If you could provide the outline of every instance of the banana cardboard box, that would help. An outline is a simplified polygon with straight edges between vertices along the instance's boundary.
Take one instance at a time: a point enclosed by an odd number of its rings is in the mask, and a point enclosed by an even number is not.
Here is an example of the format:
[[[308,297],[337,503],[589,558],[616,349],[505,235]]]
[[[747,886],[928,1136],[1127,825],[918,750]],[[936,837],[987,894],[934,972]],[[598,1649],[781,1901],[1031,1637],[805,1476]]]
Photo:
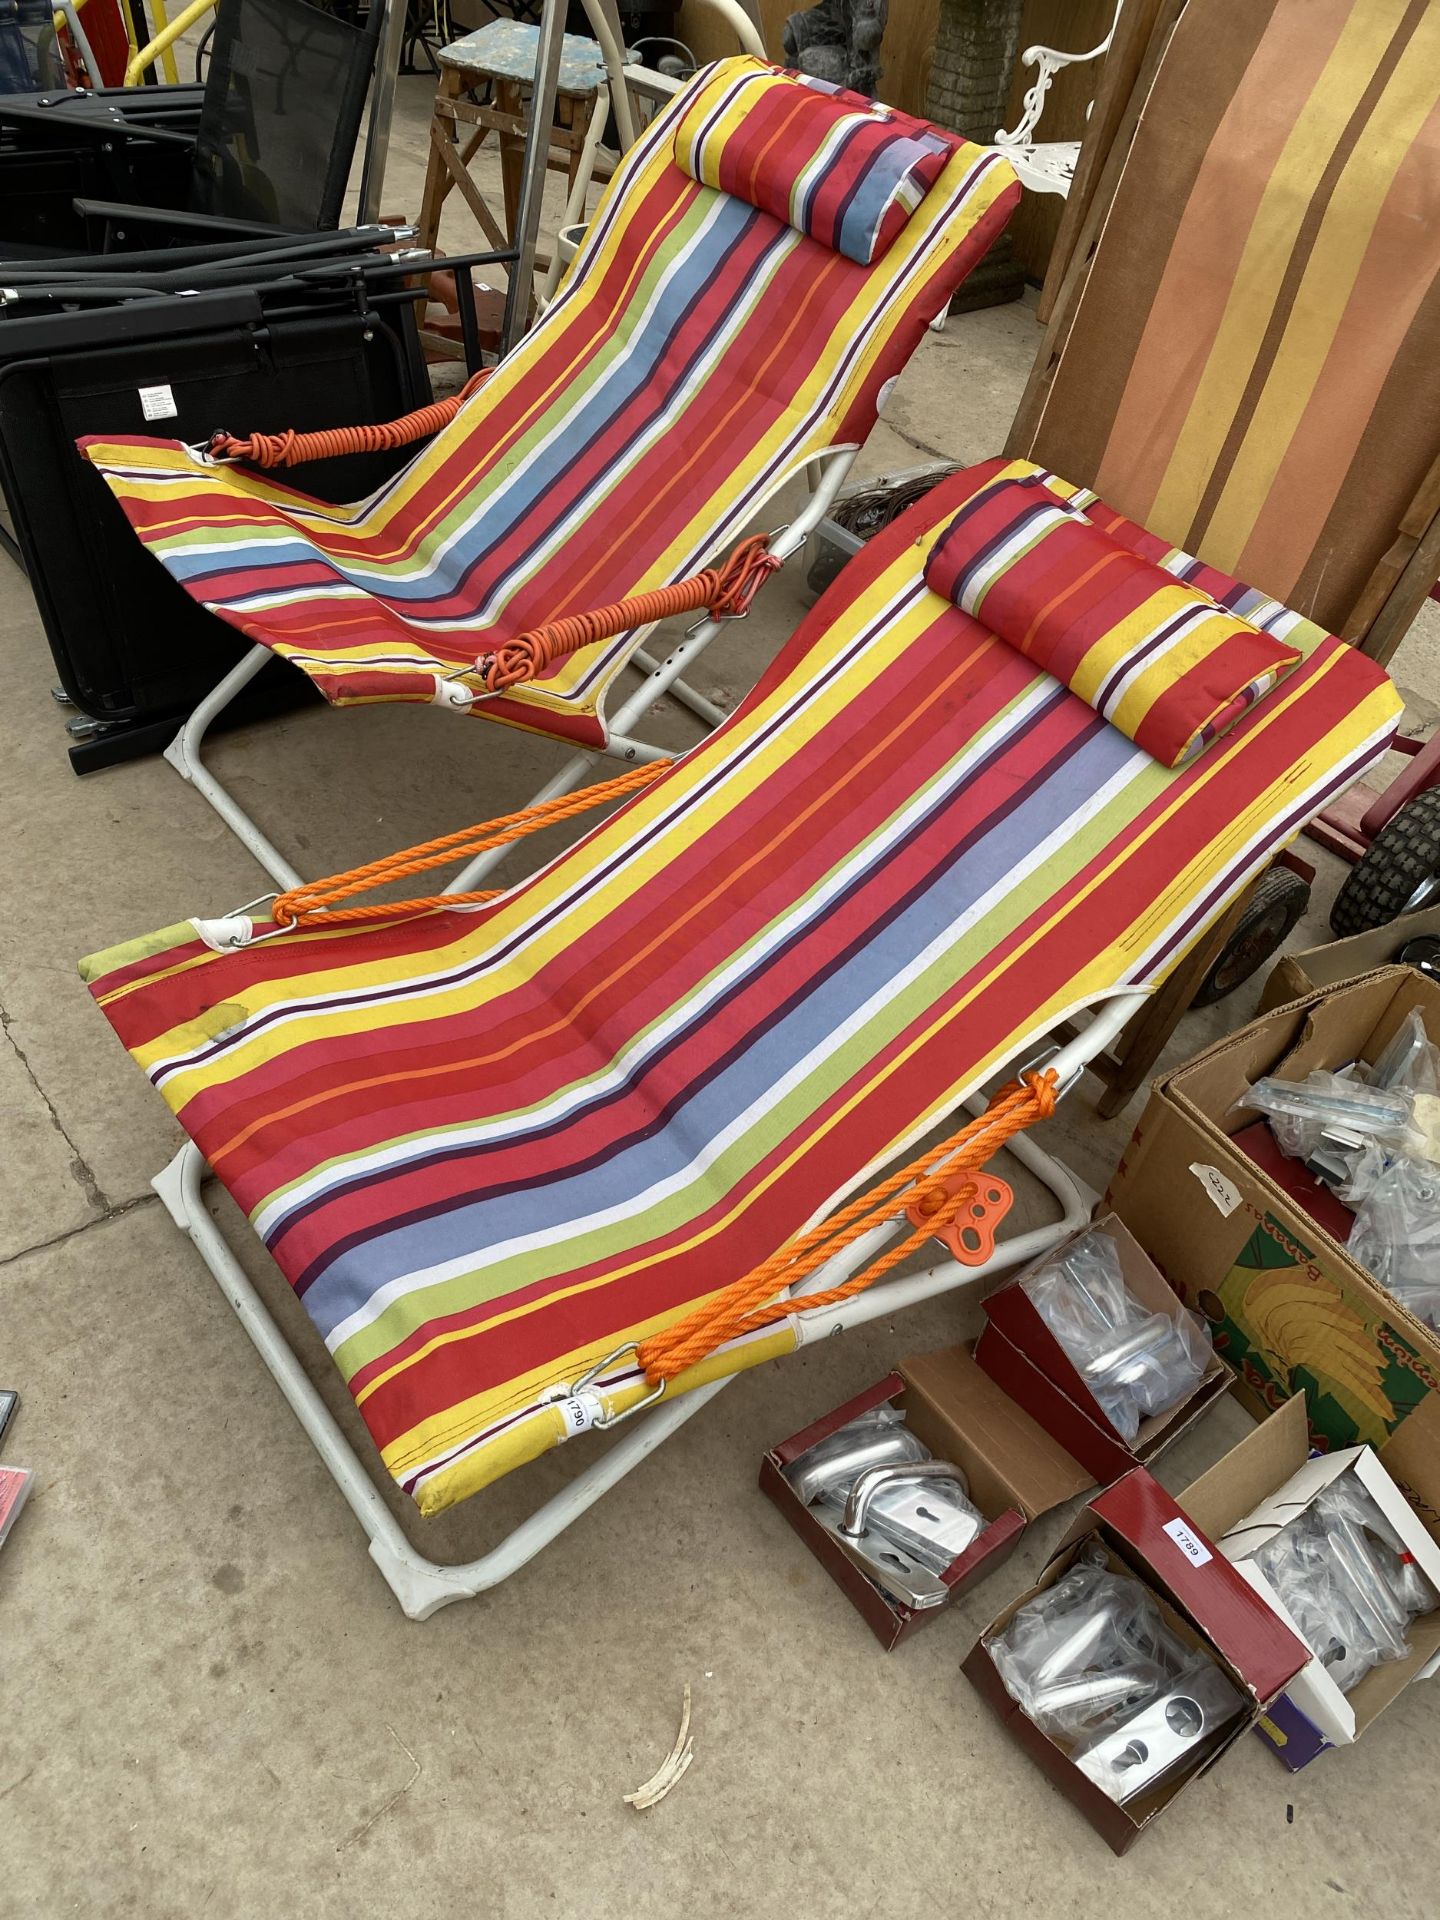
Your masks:
[[[1303,1168],[1269,1153],[1263,1165],[1235,1141],[1257,1118],[1238,1104],[1254,1081],[1267,1073],[1301,1081],[1311,1069],[1374,1060],[1412,1010],[1418,1007],[1431,1039],[1440,1042],[1440,989],[1407,967],[1390,966],[1316,992],[1269,1012],[1157,1080],[1106,1199],[1187,1304],[1208,1318],[1219,1354],[1235,1372],[1241,1397],[1258,1417],[1303,1393],[1312,1447],[1323,1452],[1369,1444],[1438,1539],[1440,1528],[1440,1336],[1406,1310],[1347,1254],[1348,1217],[1325,1189],[1312,1198]]]

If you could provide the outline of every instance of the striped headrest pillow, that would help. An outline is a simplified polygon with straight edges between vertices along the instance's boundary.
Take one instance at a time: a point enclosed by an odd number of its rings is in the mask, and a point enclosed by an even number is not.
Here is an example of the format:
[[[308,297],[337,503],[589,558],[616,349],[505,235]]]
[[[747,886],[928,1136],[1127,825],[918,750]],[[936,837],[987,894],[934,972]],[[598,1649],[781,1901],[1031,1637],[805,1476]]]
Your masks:
[[[730,63],[711,83],[701,85],[675,133],[675,161],[693,179],[756,207],[862,265],[871,265],[888,250],[963,142],[915,118],[819,80],[752,65],[736,73]]]
[[[1109,537],[1079,510],[1036,481],[1004,480],[982,489],[957,514],[930,551],[925,570],[926,583],[1064,684],[1164,767],[1185,766],[1258,700],[1302,655]]]

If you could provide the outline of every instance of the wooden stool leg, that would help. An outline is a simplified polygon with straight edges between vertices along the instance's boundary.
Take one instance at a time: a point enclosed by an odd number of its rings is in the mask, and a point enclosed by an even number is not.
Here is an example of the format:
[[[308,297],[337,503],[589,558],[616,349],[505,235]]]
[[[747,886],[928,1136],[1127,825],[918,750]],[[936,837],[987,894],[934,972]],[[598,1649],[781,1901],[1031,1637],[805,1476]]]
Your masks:
[[[504,203],[504,225],[507,235],[514,236],[517,223],[524,162],[524,143],[515,133],[501,133],[499,137]],[[496,107],[499,112],[521,119],[522,103],[517,83],[508,80],[496,82]]]
[[[421,208],[417,223],[417,242],[421,246],[432,250],[436,243],[443,203],[450,189],[451,177],[439,150],[439,141],[450,139],[451,123],[437,115],[432,115],[430,145]],[[461,77],[457,71],[447,68],[442,75],[437,100],[457,97],[461,87]]]

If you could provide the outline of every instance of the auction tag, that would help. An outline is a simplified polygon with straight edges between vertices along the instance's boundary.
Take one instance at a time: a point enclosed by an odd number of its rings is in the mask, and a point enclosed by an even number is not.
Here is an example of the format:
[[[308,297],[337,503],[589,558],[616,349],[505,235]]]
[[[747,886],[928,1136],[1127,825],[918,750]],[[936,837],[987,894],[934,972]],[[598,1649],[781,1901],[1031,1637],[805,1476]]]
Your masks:
[[[1184,1520],[1177,1518],[1164,1524],[1163,1529],[1189,1561],[1197,1568],[1203,1566],[1213,1558],[1211,1551]]]
[[[171,387],[167,384],[138,388],[139,396],[145,421],[151,421],[177,417],[178,411]]]
[[[1216,1207],[1227,1218],[1241,1206],[1241,1195],[1235,1185],[1215,1167],[1202,1163],[1191,1163],[1189,1170],[1200,1182]]]
[[[574,1437],[590,1428],[594,1423],[596,1413],[594,1403],[579,1397],[573,1397],[556,1403],[564,1421],[566,1438]]]

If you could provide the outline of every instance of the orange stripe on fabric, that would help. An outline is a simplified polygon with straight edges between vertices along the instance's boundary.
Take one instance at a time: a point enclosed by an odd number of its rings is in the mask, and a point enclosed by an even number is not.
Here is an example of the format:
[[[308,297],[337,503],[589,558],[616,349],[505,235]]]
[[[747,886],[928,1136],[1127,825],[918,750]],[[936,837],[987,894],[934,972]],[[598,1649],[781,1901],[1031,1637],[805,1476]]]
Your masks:
[[[1102,570],[1113,563],[1134,558],[1128,550],[1117,547],[1112,551],[1100,557],[1086,571],[1070,582],[1048,602],[1041,607],[1019,644],[1019,650],[1028,655],[1038,632],[1047,619],[1087,586]]]
[[[814,102],[810,96],[812,89],[795,89],[795,97],[788,103],[788,111],[758,151],[750,167],[746,181],[747,195],[752,204],[761,167],[776,145],[784,139],[796,119],[813,108]],[[716,167],[717,181],[720,170]]]
[[[936,681],[924,701],[846,767],[840,777],[811,798],[774,839],[759,847],[737,868],[728,870],[674,922],[667,923],[641,951],[627,958],[625,972],[633,972],[681,928],[734,888],[736,881],[758,863],[773,856],[775,845],[792,838],[818,813],[825,809],[854,777],[914,727],[918,715],[935,707],[968,673],[987,648],[1002,644],[987,636],[959,658],[946,676]],[[212,1170],[264,1128],[290,1120],[349,1094],[397,1084],[408,1084],[474,1071],[508,1059],[529,1046],[576,1026],[585,1008],[611,988],[619,975],[606,974],[592,985],[565,1013],[542,1028],[533,1029],[498,1051],[421,1069],[410,1066],[401,1072],[373,1075],[338,1085],[256,1119],[209,1155]]]

